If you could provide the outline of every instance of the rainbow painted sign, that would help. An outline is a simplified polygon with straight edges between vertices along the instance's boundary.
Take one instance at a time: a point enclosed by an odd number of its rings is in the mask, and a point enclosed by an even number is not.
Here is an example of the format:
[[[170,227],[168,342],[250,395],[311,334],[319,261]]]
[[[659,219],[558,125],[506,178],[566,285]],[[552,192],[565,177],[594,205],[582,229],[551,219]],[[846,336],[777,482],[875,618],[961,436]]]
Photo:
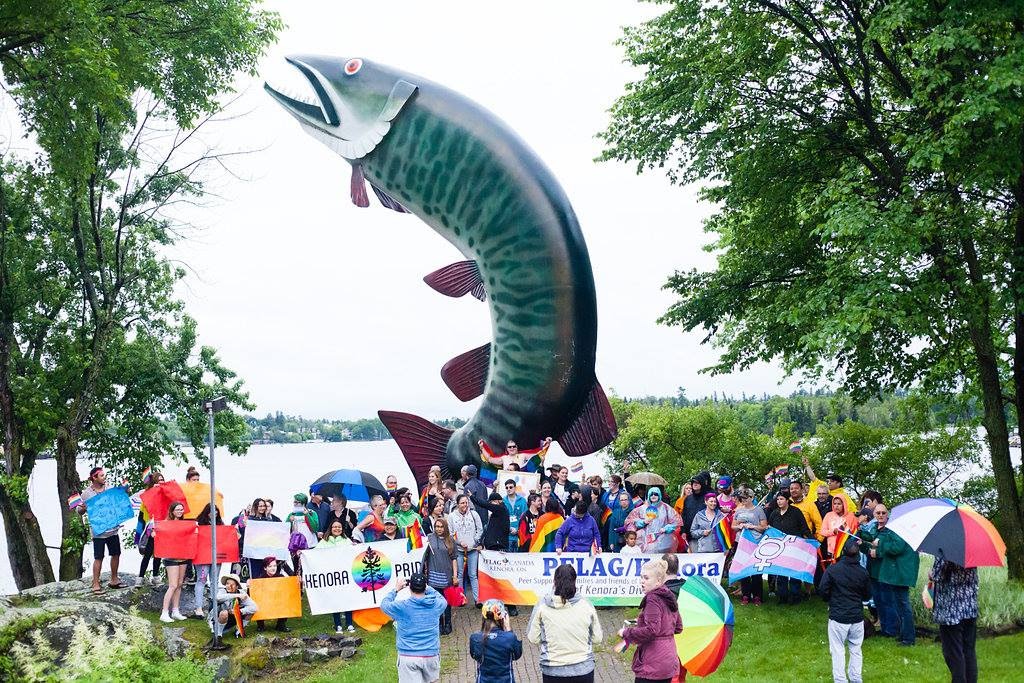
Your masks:
[[[352,545],[320,545],[316,548],[301,552],[303,581],[312,614],[321,614],[377,607],[385,595],[392,590],[399,578],[408,579],[412,574],[421,572],[424,548],[409,549],[405,539],[391,541],[375,542]]]

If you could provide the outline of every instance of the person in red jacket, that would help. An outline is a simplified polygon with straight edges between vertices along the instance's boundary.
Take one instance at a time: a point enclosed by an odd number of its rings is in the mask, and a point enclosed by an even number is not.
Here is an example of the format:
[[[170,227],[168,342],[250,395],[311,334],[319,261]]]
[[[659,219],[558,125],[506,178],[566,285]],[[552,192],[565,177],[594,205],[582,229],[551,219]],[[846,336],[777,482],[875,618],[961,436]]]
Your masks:
[[[636,626],[620,629],[619,634],[627,644],[637,646],[632,663],[636,683],[669,683],[680,670],[680,664],[675,645],[674,635],[683,631],[683,626],[676,597],[666,585],[667,562],[660,559],[652,559],[644,565],[641,574],[641,584],[645,595],[641,603]]]

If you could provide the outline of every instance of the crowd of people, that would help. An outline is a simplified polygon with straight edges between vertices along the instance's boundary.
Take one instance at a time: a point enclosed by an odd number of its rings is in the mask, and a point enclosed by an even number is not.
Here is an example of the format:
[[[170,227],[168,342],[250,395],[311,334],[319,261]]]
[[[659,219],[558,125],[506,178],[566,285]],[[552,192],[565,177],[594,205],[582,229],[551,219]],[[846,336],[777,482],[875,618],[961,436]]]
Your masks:
[[[786,577],[754,575],[740,580],[734,592],[742,605],[760,606],[772,592],[780,605],[793,605],[818,594],[829,603],[828,635],[835,681],[861,680],[861,649],[866,627],[905,646],[913,646],[916,631],[908,593],[917,583],[919,555],[887,526],[888,510],[881,492],[869,490],[851,497],[840,474],[830,473],[821,481],[804,458],[803,480],[780,468],[765,477],[762,496],[724,474],[713,481],[710,472],[699,472],[684,484],[674,504],[667,503],[661,487],[629,483],[628,471],[611,475],[606,487],[601,475],[571,481],[568,468],[553,464],[539,471],[537,488],[520,493],[516,479],[498,477],[490,485],[481,480],[477,466],[463,466],[458,480],[443,480],[440,468],[433,468],[418,496],[388,475],[385,492],[353,507],[344,495],[294,494],[292,511],[281,520],[269,498],[257,498],[231,520],[242,542],[250,520],[283,521],[291,523],[290,558],[248,559],[220,579],[216,608],[202,596],[209,566],[195,566],[196,618],[206,618],[218,636],[231,626],[240,637],[257,607],[245,590],[243,578],[300,574],[299,553],[316,545],[354,544],[416,536],[423,539],[422,573],[400,581],[380,606],[396,623],[400,681],[437,681],[441,637],[452,633],[452,586],[481,612],[481,629],[470,642],[470,653],[479,663],[480,681],[512,681],[512,662],[522,654],[522,643],[508,626],[517,606],[481,599],[477,574],[481,550],[510,552],[641,553],[659,558],[645,563],[641,580],[644,597],[638,621],[618,632],[624,643],[637,645],[632,665],[638,681],[670,680],[682,672],[668,653],[672,635],[684,627],[675,600],[679,587],[677,552],[725,552],[727,570],[733,544],[715,531],[724,526],[757,542],[770,526],[787,535],[819,541],[820,557],[813,585]],[[574,567],[568,563],[557,568],[551,593],[535,606],[526,637],[540,646],[543,679],[563,683],[593,680],[593,645],[603,637],[594,607],[577,593]],[[932,570],[936,621],[940,626],[944,654],[956,680],[976,680],[977,573],[940,560]],[[154,519],[182,519],[184,510],[179,500],[164,511],[140,510],[136,539],[142,555],[140,582],[152,564],[152,582],[156,582],[161,561],[168,574],[162,621],[186,619],[179,609],[181,590],[192,570],[190,560],[154,557]],[[100,592],[100,568],[105,552],[111,556],[110,588],[119,588],[117,531],[94,537],[93,589]],[[512,440],[501,457],[482,447],[484,462],[500,463],[504,471],[516,471],[545,454],[549,441],[524,456]],[[105,490],[105,472],[95,467],[83,499]],[[198,524],[221,524],[218,509],[207,506],[196,519]],[[336,631],[355,630],[351,613],[333,615]],[[164,479],[153,471],[147,482],[151,487]],[[411,598],[395,599],[408,586]],[[275,628],[289,630],[282,618]]]

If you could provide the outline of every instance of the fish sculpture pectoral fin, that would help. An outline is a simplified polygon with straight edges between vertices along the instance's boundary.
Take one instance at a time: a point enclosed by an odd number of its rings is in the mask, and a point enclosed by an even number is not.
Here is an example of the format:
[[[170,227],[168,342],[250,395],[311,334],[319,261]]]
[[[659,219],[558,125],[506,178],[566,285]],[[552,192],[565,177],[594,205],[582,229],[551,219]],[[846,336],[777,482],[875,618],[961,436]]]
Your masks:
[[[457,298],[469,293],[481,301],[487,299],[480,271],[477,263],[472,260],[466,260],[448,265],[433,272],[424,277],[424,281],[433,289],[447,296]]]
[[[593,387],[580,408],[573,422],[565,432],[556,439],[567,455],[580,456],[593,453],[608,445],[617,436],[617,429],[613,412],[601,385],[595,380]]]
[[[442,379],[451,391],[462,401],[469,401],[482,395],[485,391],[490,364],[492,344],[488,343],[452,358],[441,369]]]
[[[400,213],[409,213],[409,211],[400,203],[375,185],[371,183],[369,184],[380,202],[384,207]]]
[[[454,431],[435,424],[418,416],[406,413],[390,411],[378,411],[379,418],[392,435],[406,459],[417,482],[426,482],[430,468],[435,465],[440,465],[443,479],[451,478],[445,457],[447,445]]]

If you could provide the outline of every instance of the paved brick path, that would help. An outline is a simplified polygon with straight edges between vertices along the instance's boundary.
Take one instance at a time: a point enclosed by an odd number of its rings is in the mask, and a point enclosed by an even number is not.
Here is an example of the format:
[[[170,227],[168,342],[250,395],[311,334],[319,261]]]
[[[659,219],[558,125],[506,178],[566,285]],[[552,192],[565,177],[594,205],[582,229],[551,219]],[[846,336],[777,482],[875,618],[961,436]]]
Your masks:
[[[442,637],[443,665],[448,664],[440,679],[445,682],[460,683],[474,681],[476,673],[476,662],[470,657],[468,647],[470,634],[480,629],[479,611],[468,606],[454,611],[453,617],[453,631],[451,635]],[[604,633],[604,642],[596,648],[595,681],[603,683],[621,683],[632,680],[633,676],[628,664],[612,652],[611,648],[618,639],[615,633],[622,626],[624,611],[619,608],[597,610]],[[523,642],[523,656],[513,665],[517,683],[540,683],[539,648],[525,638],[532,607],[520,607],[520,614],[511,620],[513,629]],[[454,670],[449,669],[453,660],[456,666]]]

